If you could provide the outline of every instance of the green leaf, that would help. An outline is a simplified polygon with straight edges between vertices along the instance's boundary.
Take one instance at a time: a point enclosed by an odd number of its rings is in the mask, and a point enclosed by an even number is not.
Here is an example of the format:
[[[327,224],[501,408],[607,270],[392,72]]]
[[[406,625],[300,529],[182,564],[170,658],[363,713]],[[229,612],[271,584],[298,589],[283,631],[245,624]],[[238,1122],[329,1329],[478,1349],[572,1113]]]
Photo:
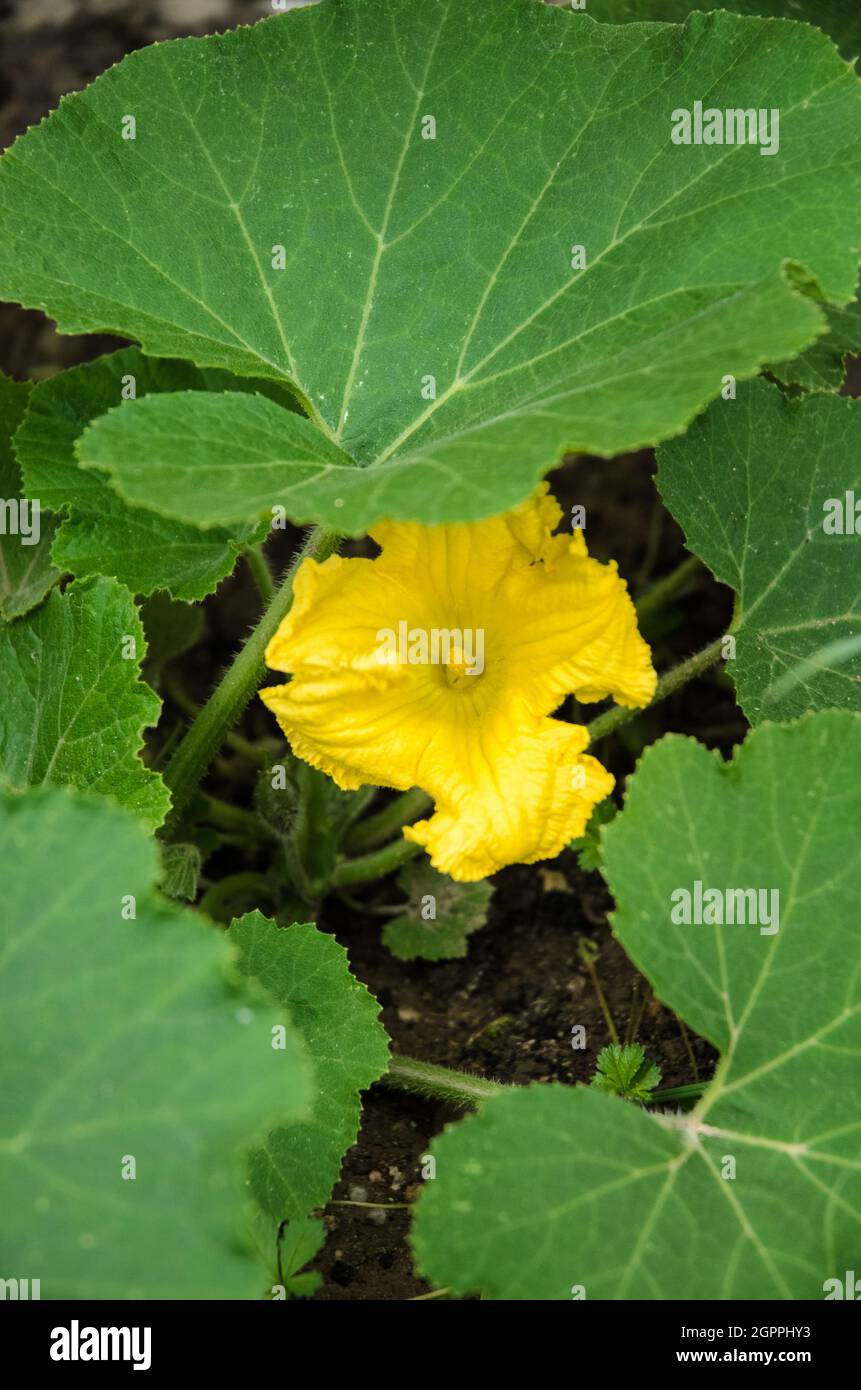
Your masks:
[[[0,619],[8,621],[28,612],[39,603],[61,575],[52,563],[50,551],[54,530],[54,521],[38,512],[38,521],[31,507],[11,518],[9,507],[22,499],[21,477],[11,446],[11,440],[25,414],[31,383],[13,381],[0,373]]]
[[[829,34],[840,47],[848,61],[861,54],[861,13],[855,0],[719,0],[678,0],[587,0],[588,13],[597,21],[622,23],[648,21],[682,22],[694,11],[718,8],[747,16],[763,16],[804,21],[817,26]]]
[[[754,731],[729,765],[694,741],[670,736],[648,750],[629,782],[626,807],[604,834],[605,871],[618,905],[612,928],[660,998],[723,1054],[714,1079],[697,1107],[688,1113],[643,1111],[591,1088],[551,1086],[507,1090],[433,1142],[437,1174],[419,1199],[414,1241],[421,1271],[436,1284],[506,1299],[566,1299],[581,1285],[588,1299],[821,1299],[824,1281],[856,1266],[861,1189],[855,1095],[861,1050],[861,952],[856,905],[861,886],[861,716],[833,711]],[[779,892],[779,930],[763,936],[761,924],[688,926],[672,922],[673,894],[698,882],[711,889],[762,888]]]
[[[846,493],[853,490],[861,503],[861,405],[848,399],[819,395],[788,401],[777,388],[759,380],[739,388],[737,400],[717,402],[683,437],[660,448],[657,484],[668,507],[685,532],[688,546],[739,596],[740,612],[735,659],[727,663],[745,714],[753,724],[826,707],[861,708],[861,652],[836,665],[805,665],[826,644],[857,635],[861,610],[858,579],[858,546],[854,513],[847,518],[847,535],[826,534],[830,500],[846,509]],[[778,681],[790,670],[803,674],[803,679],[781,695]]]
[[[836,391],[842,385],[845,375],[845,364],[847,356],[861,352],[861,302],[856,300],[841,308],[827,305],[825,310],[830,330],[792,361],[769,365],[769,372],[784,385],[791,386],[795,385],[807,390]]]
[[[461,958],[467,955],[469,935],[485,925],[489,903],[493,890],[488,882],[459,883],[432,868],[428,860],[413,860],[402,868],[397,877],[397,885],[409,898],[404,914],[387,923],[383,932],[383,942],[394,955],[403,960],[423,959],[434,960]]]
[[[585,871],[594,871],[600,869],[602,861],[601,838],[602,827],[614,820],[618,807],[611,797],[607,797],[594,808],[587,822],[583,836],[577,837],[570,842],[568,847],[577,852],[579,867]]]
[[[692,15],[684,28],[599,25],[586,15],[521,0],[328,1],[223,34],[135,51],[14,144],[0,167],[0,292],[51,313],[65,333],[107,328],[139,340],[145,351],[293,384],[321,429],[316,438],[256,398],[185,402],[192,449],[175,475],[174,402],[127,402],[103,427],[122,432],[116,482],[125,493],[128,468],[152,459],[151,508],[208,525],[240,513],[240,476],[246,520],[281,502],[297,521],[317,519],[357,533],[382,516],[432,522],[475,519],[519,502],[566,450],[612,454],[676,434],[719,391],[726,372],[741,378],[802,351],[824,327],[820,304],[847,304],[856,285],[861,88],[828,39],[812,27],[717,13]],[[770,158],[753,146],[674,145],[672,113],[705,97],[721,107],[780,109],[780,151]],[[191,474],[201,511],[189,515]],[[122,138],[127,116],[136,119],[135,139]]]
[[[321,1250],[325,1241],[326,1231],[322,1221],[311,1218],[291,1224],[284,1232],[282,1238],[282,1272],[285,1282],[285,1291],[289,1297],[309,1297],[322,1285],[322,1276],[316,1272],[300,1272]]]
[[[651,1099],[651,1093],[661,1080],[661,1069],[646,1059],[644,1048],[639,1043],[622,1045],[612,1044],[604,1047],[598,1055],[595,1072],[590,1083],[596,1089],[634,1101],[646,1103]]]
[[[161,869],[159,880],[159,886],[168,898],[193,902],[197,896],[202,860],[201,853],[197,845],[190,843],[166,843],[160,845]]]
[[[42,1298],[196,1299],[248,1297],[259,1293],[260,1271],[249,1257],[251,1232],[243,1174],[248,1149],[269,1124],[300,1117],[311,1103],[310,1073],[300,1042],[289,1029],[286,1050],[272,1049],[272,1031],[281,1017],[264,997],[241,987],[226,938],[195,915],[169,906],[152,888],[157,866],[155,848],[133,818],[116,806],[63,789],[45,789],[20,795],[0,794],[0,823],[4,848],[4,910],[0,918],[0,1172],[4,1196],[4,1270],[40,1280]]]
[[[289,1014],[314,1062],[316,1091],[313,1113],[299,1124],[274,1130],[251,1158],[251,1188],[262,1210],[277,1222],[298,1221],[328,1200],[346,1150],[356,1141],[360,1115],[359,1093],[384,1073],[388,1065],[388,1037],[378,1020],[379,1006],[365,987],[351,975],[345,950],[331,937],[310,924],[279,928],[257,911],[234,921],[228,935],[238,949],[239,969],[262,985]]]
[[[202,609],[180,601],[173,600],[164,592],[158,591],[140,603],[140,615],[144,629],[147,646],[144,673],[149,683],[155,686],[159,683],[165,665],[197,644],[203,634],[204,616]]]
[[[42,783],[65,784],[112,796],[154,827],[163,822],[171,800],[159,774],[145,768],[139,755],[143,730],[157,721],[161,702],[139,678],[139,664],[144,652],[143,630],[131,594],[112,580],[102,579],[74,585],[63,594],[54,591],[40,610],[0,630],[0,763],[4,784],[15,789]]]
[[[271,516],[273,507],[282,506],[295,520],[316,518],[323,500],[325,513],[348,526],[355,515],[377,517],[377,511],[367,512],[370,482],[364,471],[305,418],[287,412],[264,396],[200,395],[184,392],[120,405],[93,423],[78,440],[78,456],[84,469],[105,471],[119,494],[131,504],[148,503],[151,508],[203,528]],[[392,471],[403,472],[403,464],[375,474],[374,481],[382,488]]]
[[[49,512],[66,513],[52,550],[57,564],[80,578],[100,573],[115,577],[136,594],[150,594],[161,588],[179,599],[198,599],[213,591],[221,579],[234,568],[240,547],[262,534],[260,525],[213,529],[204,536],[198,527],[167,520],[146,506],[150,499],[144,494],[139,507],[126,504],[100,474],[80,468],[75,453],[75,442],[92,419],[115,407],[133,380],[137,402],[182,390],[196,393],[246,391],[263,385],[234,378],[223,372],[201,372],[186,363],[150,359],[132,347],[59,374],[34,388],[25,422],[15,437],[15,444],[27,495],[38,497]],[[290,399],[284,391],[267,385],[283,406]],[[278,410],[287,420],[294,418],[288,411]]]
[[[322,1276],[315,1271],[300,1272],[322,1249],[326,1236],[326,1229],[322,1221],[316,1218],[307,1218],[276,1228],[268,1216],[256,1208],[255,1215],[255,1242],[259,1258],[269,1271],[269,1286],[265,1295],[272,1300],[282,1301],[288,1299],[311,1296],[322,1283]]]

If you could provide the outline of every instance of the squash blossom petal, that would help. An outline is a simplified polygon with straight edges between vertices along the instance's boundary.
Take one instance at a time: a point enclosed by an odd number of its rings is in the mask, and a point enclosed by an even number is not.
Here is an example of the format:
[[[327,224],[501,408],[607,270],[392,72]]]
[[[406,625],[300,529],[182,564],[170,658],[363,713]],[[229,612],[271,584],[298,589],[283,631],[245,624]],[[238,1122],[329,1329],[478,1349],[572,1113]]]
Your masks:
[[[296,573],[293,608],[266,649],[268,666],[292,675],[290,683],[260,691],[298,756],[327,773],[345,790],[368,783],[405,790],[418,785],[434,797],[436,812],[403,832],[427,849],[434,867],[461,881],[477,880],[508,864],[551,858],[583,830],[593,807],[611,792],[615,779],[587,753],[587,729],[549,717],[570,692],[584,703],[610,697],[631,708],[649,703],[657,683],[648,648],[638,632],[634,607],[615,566],[590,559],[582,532],[553,535],[562,513],[545,486],[510,514],[480,522],[434,526],[386,521],[371,531],[383,551],[377,559],[331,557],[321,564],[307,558]]]

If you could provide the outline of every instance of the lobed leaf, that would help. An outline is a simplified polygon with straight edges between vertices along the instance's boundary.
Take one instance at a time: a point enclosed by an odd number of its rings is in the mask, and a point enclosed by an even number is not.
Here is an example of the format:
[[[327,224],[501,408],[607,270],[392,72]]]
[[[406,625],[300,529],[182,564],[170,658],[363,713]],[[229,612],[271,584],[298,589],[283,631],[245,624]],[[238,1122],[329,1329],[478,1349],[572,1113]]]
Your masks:
[[[301,1123],[278,1129],[268,1135],[264,1146],[256,1150],[251,1161],[251,1187],[257,1203],[275,1221],[298,1222],[326,1203],[337,1180],[343,1156],[357,1138],[360,1115],[360,1092],[381,1076],[388,1067],[388,1036],[378,1020],[379,1006],[363,984],[351,975],[345,950],[331,937],[310,924],[279,928],[256,910],[233,922],[228,933],[237,950],[241,973],[259,982],[288,1013],[314,1062],[316,1093],[312,1112]]]
[[[467,955],[469,935],[484,926],[493,887],[485,880],[468,883],[455,882],[447,875],[439,872],[426,859],[410,862],[402,868],[397,877],[398,886],[409,896],[403,915],[395,917],[384,927],[382,941],[397,958],[404,960],[439,960],[461,958]]]
[[[230,393],[259,389],[265,384],[231,377],[225,372],[202,372],[186,363],[147,358],[137,348],[129,348],[61,373],[34,388],[26,417],[14,441],[28,496],[37,497],[48,511],[65,514],[52,550],[57,564],[80,579],[100,573],[117,578],[135,594],[148,595],[161,589],[185,601],[204,598],[234,568],[241,546],[260,538],[267,531],[258,524],[215,528],[203,535],[198,526],[169,521],[150,508],[146,489],[136,506],[128,506],[98,473],[81,470],[75,454],[75,442],[91,421],[116,405],[131,382],[138,400],[152,399],[161,393],[225,391],[228,400]],[[265,386],[284,406],[290,401],[286,393],[270,385]]]
[[[825,1281],[854,1267],[861,1221],[860,1121],[851,1105],[861,1056],[861,951],[854,904],[861,886],[861,716],[829,710],[788,726],[768,725],[752,732],[729,765],[694,741],[671,736],[647,750],[629,782],[625,808],[603,834],[605,872],[617,903],[613,931],[664,1002],[722,1051],[715,1078],[692,1113],[646,1112],[590,1087],[540,1086],[507,1090],[432,1143],[437,1172],[419,1200],[413,1238],[419,1267],[436,1284],[500,1299],[810,1299],[823,1297]],[[762,934],[763,917],[743,925],[686,925],[671,918],[674,893],[704,888],[762,888],[779,893],[778,930]]]
[[[63,594],[55,591],[37,612],[0,630],[0,784],[19,789],[40,784],[65,784],[111,796],[154,828],[162,822],[170,806],[170,796],[160,776],[145,767],[139,755],[143,730],[157,721],[161,701],[138,676],[145,649],[143,629],[131,594],[111,579],[76,583]]]

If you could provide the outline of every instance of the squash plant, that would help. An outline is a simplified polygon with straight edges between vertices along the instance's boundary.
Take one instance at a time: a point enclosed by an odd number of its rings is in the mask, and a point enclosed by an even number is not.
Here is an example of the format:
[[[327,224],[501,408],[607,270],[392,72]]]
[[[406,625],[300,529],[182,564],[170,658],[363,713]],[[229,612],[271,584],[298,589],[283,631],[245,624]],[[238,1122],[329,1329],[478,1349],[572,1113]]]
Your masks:
[[[861,732],[858,548],[861,531],[861,413],[841,389],[847,355],[861,348],[857,302],[861,129],[856,6],[741,0],[714,14],[684,0],[602,0],[556,8],[525,0],[326,0],[218,36],[161,43],[131,54],[14,143],[0,161],[0,296],[49,315],[62,333],[113,332],[130,345],[34,384],[1,378],[0,787],[4,884],[0,1160],[5,1205],[4,1272],[42,1281],[43,1297],[293,1297],[314,1292],[324,1209],[360,1123],[360,1094],[378,1080],[470,1110],[434,1140],[411,1237],[417,1268],[438,1290],[496,1298],[814,1298],[857,1262],[861,1176],[857,1074],[861,1040],[861,952],[853,909],[860,882]],[[613,892],[612,931],[662,1001],[720,1054],[712,1081],[662,1092],[659,1068],[639,1045],[594,1052],[595,1084],[515,1086],[392,1053],[374,1001],[317,917],[329,896],[376,891],[389,948],[402,960],[462,958],[486,916],[497,868],[552,858],[570,843]],[[567,454],[611,455],[657,446],[659,496],[683,529],[690,557],[636,608],[614,566],[590,557],[581,517],[564,517],[542,480]],[[640,710],[721,665],[751,729],[728,763],[692,739],[662,736],[616,790],[601,752]],[[170,661],[201,638],[201,605],[242,560],[260,587],[261,616],[202,705],[170,682]],[[732,625],[678,666],[658,672],[637,623],[662,612],[700,561],[735,594]],[[224,747],[256,779],[253,800],[215,793],[209,770]],[[264,737],[237,726],[260,689],[271,716]],[[290,526],[308,528],[282,576],[271,565]],[[166,696],[186,723],[159,719]],[[219,871],[225,843],[239,862]]]

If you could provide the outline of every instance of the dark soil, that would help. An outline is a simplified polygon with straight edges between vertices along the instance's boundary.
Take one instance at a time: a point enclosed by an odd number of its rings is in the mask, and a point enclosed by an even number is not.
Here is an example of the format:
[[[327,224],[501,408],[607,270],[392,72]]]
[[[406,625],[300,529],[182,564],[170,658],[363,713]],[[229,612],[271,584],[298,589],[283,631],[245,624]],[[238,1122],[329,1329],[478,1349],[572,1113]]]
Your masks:
[[[335,899],[326,904],[321,922],[347,946],[354,970],[378,998],[396,1051],[514,1083],[589,1081],[597,1052],[611,1039],[597,993],[577,950],[584,936],[598,947],[597,974],[620,1036],[634,1034],[661,1068],[666,1088],[709,1077],[714,1064],[713,1049],[693,1035],[687,1040],[675,1016],[659,1005],[611,935],[606,918],[612,903],[599,875],[581,871],[573,853],[567,851],[551,865],[511,868],[498,875],[489,921],[471,940],[469,955],[459,962],[402,964],[380,945],[380,917],[361,918]],[[329,1236],[317,1264],[326,1279],[317,1299],[401,1300],[429,1292],[412,1268],[407,1238],[409,1211],[343,1205],[339,1202],[405,1203],[415,1198],[428,1141],[453,1117],[443,1106],[378,1087],[367,1097],[362,1129],[325,1216]],[[6,44],[0,84],[0,136],[4,144],[52,108],[61,93],[78,88],[133,47],[182,33],[211,31],[270,12],[258,3],[170,4],[36,3],[0,7],[0,32]],[[583,459],[567,463],[552,480],[563,507],[585,505],[590,549],[600,559],[614,558],[636,594],[674,567],[684,555],[682,534],[660,505],[652,482],[653,458],[647,453],[611,461]],[[617,779],[617,794],[643,746],[666,731],[685,732],[726,753],[743,737],[746,727],[726,678],[711,674],[629,724],[598,752]],[[173,668],[186,692],[202,699],[258,612],[256,593],[242,567],[206,605],[206,638]],[[41,314],[0,307],[0,367],[17,378],[42,376],[117,346],[111,338],[59,338]],[[677,600],[658,626],[646,629],[659,671],[690,655],[725,630],[730,614],[729,594],[703,573],[689,594]],[[274,732],[264,708],[257,702],[244,718],[243,731],[251,737]],[[220,793],[247,801],[249,785],[224,786],[225,760],[211,774]],[[576,1023],[587,1027],[588,1049],[573,1051],[570,1032]],[[274,539],[273,565],[286,559],[290,536]],[[70,16],[65,23],[33,26],[40,13]],[[167,702],[166,721],[174,721],[177,711]]]

